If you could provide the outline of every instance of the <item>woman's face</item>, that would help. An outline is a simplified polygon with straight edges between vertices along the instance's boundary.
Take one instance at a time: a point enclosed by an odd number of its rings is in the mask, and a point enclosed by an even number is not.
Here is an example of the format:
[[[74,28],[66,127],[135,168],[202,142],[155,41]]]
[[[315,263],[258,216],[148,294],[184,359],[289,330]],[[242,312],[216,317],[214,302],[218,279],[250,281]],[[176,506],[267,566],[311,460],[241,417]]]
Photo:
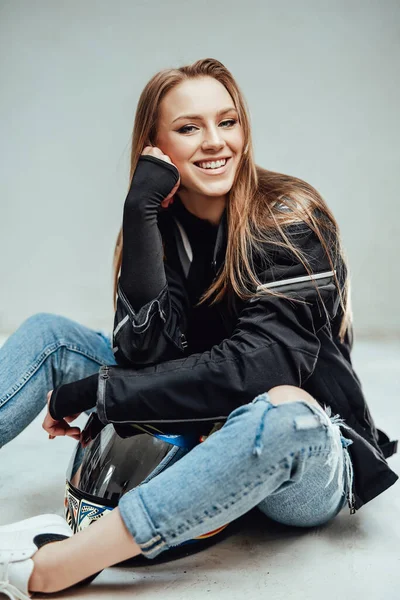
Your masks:
[[[160,104],[160,109],[156,144],[171,160],[177,167],[180,173],[182,189],[190,193],[218,197],[225,196],[232,187],[235,175],[243,150],[243,133],[233,101],[228,91],[220,82],[211,77],[203,77],[185,81],[168,92]],[[221,158],[227,158],[226,164],[220,168],[204,168],[209,165],[198,166],[198,162],[211,162]]]

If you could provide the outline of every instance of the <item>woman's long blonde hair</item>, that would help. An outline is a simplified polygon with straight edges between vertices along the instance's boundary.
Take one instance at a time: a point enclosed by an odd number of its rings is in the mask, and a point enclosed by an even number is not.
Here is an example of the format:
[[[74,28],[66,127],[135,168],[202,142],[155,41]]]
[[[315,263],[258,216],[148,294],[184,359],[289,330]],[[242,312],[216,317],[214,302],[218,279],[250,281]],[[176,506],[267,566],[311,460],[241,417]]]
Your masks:
[[[146,85],[139,99],[133,128],[131,154],[130,184],[143,148],[149,144],[155,145],[159,106],[165,95],[183,81],[200,77],[212,77],[221,83],[228,91],[238,112],[244,138],[244,149],[227,202],[227,214],[228,234],[226,255],[223,267],[217,278],[201,298],[199,304],[211,299],[210,305],[218,302],[229,292],[234,292],[243,300],[254,296],[253,286],[261,285],[254,268],[254,256],[262,256],[265,246],[287,249],[294,254],[311,275],[311,270],[305,256],[293,245],[284,229],[288,225],[304,221],[320,240],[333,271],[346,264],[336,220],[319,193],[309,184],[298,178],[267,170],[256,165],[254,161],[249,116],[245,100],[232,75],[224,65],[216,59],[206,58],[184,67],[163,70],[154,75]],[[339,336],[343,339],[352,319],[349,294],[349,275],[346,267],[341,283],[335,274],[335,280],[343,313]],[[118,280],[122,259],[122,227],[119,232],[114,253],[113,269],[114,273],[114,307],[116,302]],[[284,294],[267,290],[262,292],[284,298]],[[290,210],[281,210],[286,205]]]

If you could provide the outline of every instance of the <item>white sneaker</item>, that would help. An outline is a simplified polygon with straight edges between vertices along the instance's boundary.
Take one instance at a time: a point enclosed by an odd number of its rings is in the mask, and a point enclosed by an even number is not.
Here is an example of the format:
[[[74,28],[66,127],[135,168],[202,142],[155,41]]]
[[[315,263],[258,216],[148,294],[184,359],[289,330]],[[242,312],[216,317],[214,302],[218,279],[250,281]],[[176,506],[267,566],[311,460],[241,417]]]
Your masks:
[[[5,594],[10,600],[26,600],[31,597],[27,587],[33,570],[34,564],[31,558],[39,548],[48,543],[62,540],[72,535],[72,531],[63,517],[52,514],[38,516],[0,527],[0,593]]]

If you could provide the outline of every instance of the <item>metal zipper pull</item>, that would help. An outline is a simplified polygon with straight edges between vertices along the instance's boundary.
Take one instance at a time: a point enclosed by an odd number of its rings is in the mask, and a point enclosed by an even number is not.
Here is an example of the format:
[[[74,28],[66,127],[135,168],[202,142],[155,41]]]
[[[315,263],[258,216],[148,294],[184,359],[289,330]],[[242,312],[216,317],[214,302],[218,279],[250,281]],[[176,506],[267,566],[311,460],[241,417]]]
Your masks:
[[[109,370],[109,366],[103,366],[101,372],[101,377],[104,379],[108,379],[109,377],[109,373],[108,375]]]
[[[184,334],[181,334],[181,344],[183,349],[186,350],[187,346],[188,348],[188,343]]]

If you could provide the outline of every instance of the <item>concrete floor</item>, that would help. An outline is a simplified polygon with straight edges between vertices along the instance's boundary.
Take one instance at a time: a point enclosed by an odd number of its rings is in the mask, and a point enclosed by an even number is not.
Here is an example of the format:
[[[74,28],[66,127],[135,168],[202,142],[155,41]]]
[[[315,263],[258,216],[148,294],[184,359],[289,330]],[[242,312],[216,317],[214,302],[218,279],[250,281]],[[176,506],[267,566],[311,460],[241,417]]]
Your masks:
[[[264,520],[262,529],[252,512],[242,519],[240,531],[214,546],[197,554],[168,563],[135,568],[112,568],[105,571],[87,588],[53,596],[88,600],[116,598],[121,600],[136,597],[146,600],[158,598],[162,595],[163,600],[195,600],[201,598],[232,600],[267,598],[271,600],[351,600],[359,598],[366,600],[398,600],[400,596],[400,482],[350,517],[346,507],[330,524],[304,531]],[[42,413],[19,437],[1,450],[0,489],[0,525],[45,512],[62,514],[65,470],[75,443],[70,439],[58,439],[50,443],[41,427]],[[353,354],[353,362],[362,382],[376,424],[394,439],[400,436],[400,342],[380,343],[357,342]],[[400,475],[400,454],[388,460],[392,468]],[[86,419],[80,416],[80,425]]]

